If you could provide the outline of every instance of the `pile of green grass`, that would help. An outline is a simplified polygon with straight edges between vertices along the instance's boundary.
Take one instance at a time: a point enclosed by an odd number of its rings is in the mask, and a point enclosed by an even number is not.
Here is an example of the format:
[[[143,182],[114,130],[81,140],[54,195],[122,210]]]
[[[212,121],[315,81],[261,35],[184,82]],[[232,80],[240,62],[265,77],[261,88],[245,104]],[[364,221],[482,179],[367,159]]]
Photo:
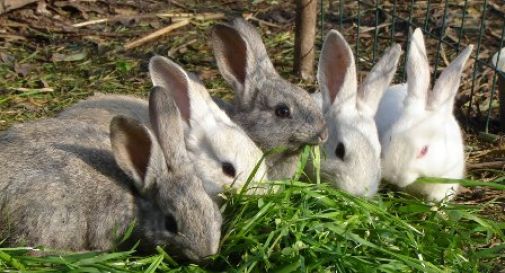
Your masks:
[[[280,190],[263,196],[254,196],[241,193],[227,195],[227,200],[222,208],[226,220],[224,224],[221,251],[205,265],[178,264],[159,246],[156,255],[140,257],[133,250],[122,252],[98,252],[45,257],[28,256],[29,248],[0,248],[0,271],[59,272],[277,272],[281,273],[294,272],[427,272],[503,272],[505,261],[505,223],[487,219],[479,212],[494,203],[475,205],[465,205],[453,203],[427,203],[409,196],[400,194],[383,194],[371,199],[354,197],[325,184],[300,182],[301,171],[291,180],[271,182]]]

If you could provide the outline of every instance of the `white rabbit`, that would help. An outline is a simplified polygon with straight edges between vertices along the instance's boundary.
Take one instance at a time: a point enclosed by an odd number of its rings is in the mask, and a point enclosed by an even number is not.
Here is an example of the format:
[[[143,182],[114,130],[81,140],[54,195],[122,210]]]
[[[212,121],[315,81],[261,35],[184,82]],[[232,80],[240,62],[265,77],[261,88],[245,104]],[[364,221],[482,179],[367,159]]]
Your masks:
[[[393,86],[388,90],[381,101],[375,118],[382,147],[382,173],[385,180],[412,193],[424,196],[429,200],[439,201],[445,198],[453,198],[457,192],[459,184],[423,184],[414,182],[420,177],[438,177],[459,179],[464,177],[464,150],[461,130],[453,114],[454,99],[458,89],[463,68],[471,53],[473,46],[468,46],[441,74],[435,83],[433,91],[429,91],[430,81],[430,70],[423,37],[421,29],[416,29],[412,36],[409,53],[407,57],[407,83]]]
[[[156,56],[150,59],[149,69],[153,85],[166,89],[176,102],[184,122],[186,146],[189,156],[193,162],[198,176],[203,180],[205,189],[213,198],[223,191],[223,185],[232,186],[238,189],[242,187],[264,154],[241,128],[232,121],[224,111],[220,109],[212,99],[203,84],[193,75],[188,73],[177,64],[162,56]],[[266,178],[266,165],[262,161],[250,186],[252,193],[260,193],[265,190],[256,183]]]
[[[376,193],[381,177],[380,154],[380,145],[374,118],[380,100],[384,92],[389,85],[395,73],[401,52],[401,47],[397,44],[387,49],[384,55],[372,69],[358,90],[355,64],[352,51],[342,35],[337,30],[331,30],[327,35],[320,55],[318,71],[318,80],[321,93],[319,104],[322,108],[329,130],[329,136],[327,142],[321,145],[325,153],[321,162],[321,174],[324,179],[329,181],[339,188],[354,195],[370,196]]]

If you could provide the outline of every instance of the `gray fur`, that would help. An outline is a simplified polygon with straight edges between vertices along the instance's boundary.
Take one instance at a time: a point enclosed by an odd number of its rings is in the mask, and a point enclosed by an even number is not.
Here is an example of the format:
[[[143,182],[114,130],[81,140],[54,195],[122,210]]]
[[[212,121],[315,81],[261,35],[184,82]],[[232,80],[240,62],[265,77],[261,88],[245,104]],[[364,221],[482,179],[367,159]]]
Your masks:
[[[286,152],[269,156],[267,159],[269,178],[284,178],[292,176],[295,170],[301,147],[306,144],[316,145],[326,140],[327,136],[327,129],[322,113],[306,91],[283,79],[275,70],[269,58],[264,45],[259,34],[254,27],[241,18],[236,18],[229,24],[219,24],[214,27],[212,34],[213,49],[219,70],[227,82],[231,85],[235,92],[234,107],[224,107],[232,119],[244,128],[244,129],[257,145],[264,151],[277,147],[286,147]],[[287,105],[291,112],[291,118],[280,118],[275,115],[275,107],[282,103]]]
[[[0,234],[6,235],[9,245],[42,245],[51,249],[76,251],[95,250],[105,250],[113,248],[129,224],[136,220],[136,226],[132,240],[140,239],[142,248],[152,249],[156,245],[168,245],[167,250],[195,261],[216,253],[220,238],[221,216],[219,210],[204,190],[201,181],[193,175],[194,171],[185,154],[182,125],[176,121],[180,117],[174,102],[155,88],[151,97],[158,102],[150,110],[156,134],[134,119],[123,116],[114,117],[114,104],[105,103],[96,109],[83,107],[100,104],[93,99],[79,104],[57,117],[14,126],[0,135],[0,173]],[[160,128],[171,128],[161,133]],[[139,100],[137,106],[146,105]],[[174,219],[176,228],[170,219]]]
[[[122,115],[133,118],[144,124],[149,124],[148,103],[144,98],[135,97],[130,95],[110,95],[99,93],[94,93],[96,94],[73,105],[57,115],[58,118],[67,119],[75,119],[91,123],[93,122],[108,127],[111,118],[115,115]],[[106,121],[102,119],[106,117]]]

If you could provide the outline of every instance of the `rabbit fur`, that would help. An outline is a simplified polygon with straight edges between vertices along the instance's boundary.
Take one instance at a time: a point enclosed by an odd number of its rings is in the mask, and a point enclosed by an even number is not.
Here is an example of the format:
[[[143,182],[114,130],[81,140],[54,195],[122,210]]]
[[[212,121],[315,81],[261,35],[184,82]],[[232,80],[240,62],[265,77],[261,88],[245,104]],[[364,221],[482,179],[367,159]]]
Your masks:
[[[263,153],[241,128],[232,121],[213,101],[204,86],[194,75],[187,72],[181,67],[167,58],[160,56],[155,56],[150,59],[149,68],[150,74],[153,85],[162,88],[172,97],[181,113],[182,122],[184,129],[185,143],[189,158],[195,167],[196,175],[203,181],[206,192],[216,201],[220,200],[219,195],[228,186],[238,190],[243,186],[258,163],[262,159]],[[112,95],[97,95],[91,98],[78,103],[70,109],[62,113],[59,117],[66,117],[92,120],[96,118],[94,113],[102,111],[110,113],[121,114],[133,117],[145,124],[149,123],[147,102],[141,99],[128,96]],[[266,187],[258,184],[263,180],[267,179],[266,164],[261,162],[249,186],[248,192],[258,194],[266,191]]]
[[[260,148],[265,152],[277,147],[285,148],[284,152],[268,155],[266,159],[269,177],[274,179],[291,177],[295,172],[301,148],[306,144],[316,145],[325,141],[328,133],[322,113],[306,91],[290,83],[281,77],[274,68],[259,34],[253,26],[241,18],[236,18],[229,24],[216,24],[212,31],[212,42],[214,55],[220,72],[225,80],[231,85],[235,93],[235,98],[232,106],[224,107],[233,121],[240,125]]]
[[[198,176],[203,180],[206,191],[214,198],[222,192],[225,186],[231,186],[236,189],[240,189],[258,164],[258,168],[249,187],[249,193],[263,193],[266,189],[258,183],[267,178],[266,164],[262,161],[263,153],[249,137],[243,129],[232,121],[225,112],[217,106],[202,83],[193,75],[186,72],[177,64],[162,56],[155,56],[150,60],[149,69],[153,85],[160,86],[169,91],[181,112],[185,131],[186,147],[193,163]]]
[[[150,248],[156,245],[167,245],[175,256],[182,255],[195,262],[218,252],[222,219],[219,209],[205,191],[201,180],[194,175],[194,169],[188,158],[184,145],[183,128],[175,102],[162,89],[154,88],[151,94],[149,108],[152,131],[131,117],[116,116],[106,111],[98,111],[80,119],[67,117],[47,119],[16,125],[1,134],[0,177],[0,233],[6,235],[9,243],[14,244],[42,245],[51,249],[78,251],[93,250],[105,250],[115,247],[118,238],[132,222],[136,221],[133,238],[140,239],[141,245]]]
[[[316,100],[322,108],[329,130],[329,136],[327,142],[321,145],[323,152],[323,157],[321,161],[321,175],[324,180],[329,181],[339,188],[354,195],[371,196],[377,192],[381,177],[380,154],[381,149],[374,119],[381,97],[389,85],[395,73],[401,52],[400,46],[396,44],[387,49],[382,57],[373,68],[359,88],[358,87],[354,57],[351,49],[341,34],[335,30],[331,30],[326,36],[319,59],[318,72],[317,71],[320,92]],[[310,170],[311,164],[307,164]]]
[[[423,184],[414,182],[418,177],[438,177],[459,179],[464,177],[465,162],[463,140],[460,127],[453,114],[453,104],[459,87],[461,75],[465,65],[471,53],[473,46],[469,46],[446,68],[442,72],[436,81],[432,91],[429,90],[430,84],[430,70],[425,47],[423,35],[421,29],[416,29],[412,36],[406,65],[407,73],[407,83],[393,86],[388,89],[380,102],[379,109],[375,117],[382,149],[382,164],[383,178],[387,181],[412,193],[423,196],[429,200],[437,201],[453,198],[457,193],[459,184]]]

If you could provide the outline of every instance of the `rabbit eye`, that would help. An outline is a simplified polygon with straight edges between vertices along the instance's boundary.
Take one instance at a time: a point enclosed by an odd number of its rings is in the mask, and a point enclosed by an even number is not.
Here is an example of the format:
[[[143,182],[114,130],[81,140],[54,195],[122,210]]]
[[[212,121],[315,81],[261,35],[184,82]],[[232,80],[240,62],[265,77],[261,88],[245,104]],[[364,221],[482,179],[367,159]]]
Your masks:
[[[341,142],[339,142],[337,146],[335,151],[335,155],[342,160],[344,160],[345,152],[345,147],[343,143]]]
[[[172,215],[169,215],[165,216],[165,227],[166,231],[170,232],[171,233],[175,234],[178,232],[177,223]]]
[[[285,104],[281,103],[282,104],[278,104],[275,108],[275,112],[276,116],[280,117],[281,118],[287,118],[291,117],[290,111],[289,107]]]
[[[418,155],[417,157],[418,159],[424,157],[428,152],[428,146],[426,145],[424,146],[423,146],[421,150],[420,150]]]
[[[224,174],[230,177],[235,177],[236,173],[235,167],[229,162],[225,162],[223,163],[222,164],[222,170]]]

